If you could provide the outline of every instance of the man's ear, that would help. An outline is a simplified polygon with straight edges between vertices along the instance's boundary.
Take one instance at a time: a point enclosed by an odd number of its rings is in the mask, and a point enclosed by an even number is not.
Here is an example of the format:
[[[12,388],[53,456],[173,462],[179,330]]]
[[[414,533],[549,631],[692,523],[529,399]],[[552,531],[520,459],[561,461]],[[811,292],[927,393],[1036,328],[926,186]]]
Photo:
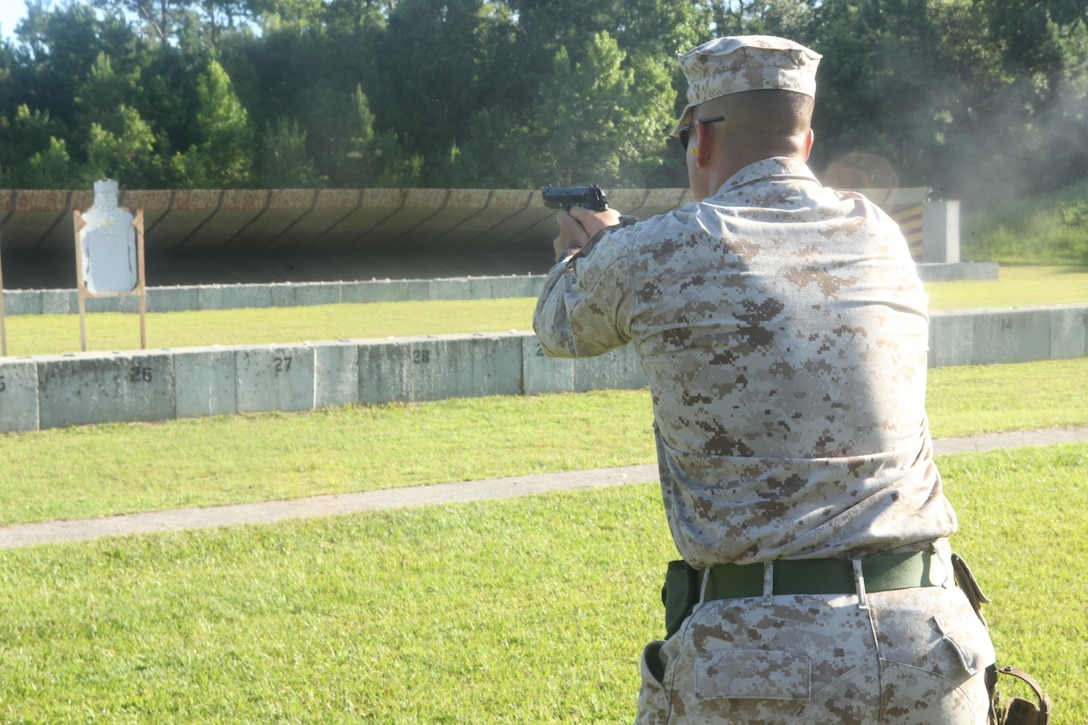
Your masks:
[[[814,130],[810,127],[807,133],[803,149],[804,154],[803,157],[804,161],[808,161],[814,141]]]

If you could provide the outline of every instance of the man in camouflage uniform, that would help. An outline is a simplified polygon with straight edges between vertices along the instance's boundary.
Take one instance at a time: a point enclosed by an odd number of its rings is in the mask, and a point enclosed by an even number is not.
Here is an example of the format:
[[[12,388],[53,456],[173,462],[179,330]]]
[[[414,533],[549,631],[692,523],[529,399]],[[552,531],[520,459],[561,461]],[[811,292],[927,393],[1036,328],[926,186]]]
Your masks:
[[[985,628],[954,581],[949,544],[957,523],[934,464],[924,404],[927,352],[926,298],[898,226],[862,195],[823,188],[806,165],[813,138],[810,124],[819,54],[784,39],[756,36],[716,39],[679,57],[689,83],[688,104],[674,131],[685,148],[693,204],[642,222],[576,207],[558,214],[557,263],[548,276],[533,319],[543,350],[557,357],[593,356],[632,343],[650,381],[664,510],[694,598],[674,633],[644,649],[637,723],[872,723],[961,725],[985,723],[989,703],[983,674],[995,656]]]

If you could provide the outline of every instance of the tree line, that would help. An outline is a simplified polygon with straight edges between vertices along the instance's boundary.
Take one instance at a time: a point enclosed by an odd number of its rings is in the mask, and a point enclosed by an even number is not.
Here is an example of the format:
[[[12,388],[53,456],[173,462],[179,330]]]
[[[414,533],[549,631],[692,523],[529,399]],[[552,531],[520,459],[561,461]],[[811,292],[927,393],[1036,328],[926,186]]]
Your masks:
[[[788,36],[824,54],[818,78],[814,169],[829,169],[850,153],[881,161],[903,186],[932,186],[940,196],[986,203],[1075,181],[1088,167],[1088,0],[471,0],[70,0],[57,8],[43,0],[28,0],[28,12],[13,40],[0,43],[0,188],[85,188],[97,178],[115,178],[126,188],[272,188],[433,187],[514,188],[593,182],[615,187],[684,187],[687,183],[679,147],[666,136],[683,101],[684,83],[675,55],[716,35],[760,33]]]

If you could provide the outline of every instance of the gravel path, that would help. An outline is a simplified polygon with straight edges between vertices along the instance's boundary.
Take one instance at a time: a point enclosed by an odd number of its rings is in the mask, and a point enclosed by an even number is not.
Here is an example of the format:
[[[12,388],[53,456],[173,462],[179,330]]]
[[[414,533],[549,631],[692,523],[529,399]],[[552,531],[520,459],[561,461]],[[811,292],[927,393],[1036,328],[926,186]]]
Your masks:
[[[582,489],[657,481],[656,464],[442,484],[357,493],[316,496],[302,499],[142,513],[85,520],[65,520],[0,527],[0,549],[58,542],[84,540],[108,536],[278,521],[401,507],[493,500],[551,491]],[[936,455],[943,455],[1011,448],[1088,441],[1088,427],[1016,432],[975,437],[938,439],[934,441]]]

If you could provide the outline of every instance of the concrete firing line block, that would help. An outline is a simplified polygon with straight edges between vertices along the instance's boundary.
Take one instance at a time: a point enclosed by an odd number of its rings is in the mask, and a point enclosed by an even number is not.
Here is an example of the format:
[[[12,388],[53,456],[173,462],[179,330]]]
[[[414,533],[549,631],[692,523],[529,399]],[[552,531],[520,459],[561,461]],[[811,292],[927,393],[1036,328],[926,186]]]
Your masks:
[[[223,305],[224,285],[204,285],[197,288],[198,298],[197,309],[202,310],[217,310],[224,309]]]
[[[232,348],[207,347],[174,351],[176,414],[178,418],[235,414],[238,410],[236,363],[237,351]]]
[[[527,333],[521,336],[522,344],[522,393],[529,395],[534,395],[550,393],[568,393],[574,391],[574,372],[575,360],[568,358],[551,358],[546,355],[535,334]]]
[[[359,389],[358,396],[359,403],[374,404],[396,402],[406,402],[412,400],[412,379],[410,343],[391,339],[386,341],[374,340],[361,341],[358,350]]]
[[[427,300],[462,300],[471,299],[471,283],[467,277],[457,278],[433,279],[428,281],[428,289]]]
[[[940,311],[930,313],[928,367],[932,368],[972,364],[973,357],[975,320],[978,311]]]
[[[116,312],[120,312],[120,299],[117,297],[87,297],[85,301],[85,309],[88,314]]]
[[[166,351],[140,353],[83,353],[37,358],[39,390],[39,419],[41,429],[73,425],[115,422],[168,420],[176,417],[173,355]]]
[[[464,279],[463,284],[465,296],[460,299],[470,299],[474,300],[493,299],[504,296],[496,293],[498,278],[486,277],[469,277]]]
[[[237,349],[235,363],[236,369],[238,412],[288,411],[294,412],[314,409],[315,399],[315,349],[308,345],[280,346],[271,345],[266,347]]]
[[[359,282],[343,282],[341,285],[341,302],[348,304],[357,304],[367,302],[366,295],[369,285],[374,284],[367,282]]]
[[[544,276],[513,276],[469,278],[468,283],[470,287],[469,294],[469,299],[497,299],[520,298],[534,298],[538,297],[543,287]]]
[[[1005,311],[992,311],[988,314],[975,315],[973,355],[972,364],[1015,363],[1049,359],[1051,338],[1050,317],[1046,309],[1013,309]]]
[[[42,290],[8,290],[3,292],[4,306],[4,313],[8,316],[42,314]]]
[[[138,314],[139,310],[140,300],[138,295],[128,295],[117,298],[118,302],[117,304],[119,312],[127,314]]]
[[[919,276],[923,282],[932,282],[966,280],[991,281],[997,281],[999,277],[999,268],[997,263],[989,262],[956,262],[954,263],[920,263],[915,266]]]
[[[575,361],[574,372],[574,391],[579,392],[604,389],[636,389],[647,386],[648,382],[638,357],[631,345],[626,346],[597,357],[579,359]]]
[[[200,287],[200,309],[211,310],[250,308],[266,308],[271,306],[271,291],[269,285],[247,284],[245,285],[228,285],[205,287]]]
[[[474,278],[470,280],[473,289],[471,295],[472,299],[503,298],[517,298],[538,297],[543,288],[544,276],[536,275],[526,275],[522,276],[512,276],[481,278]]]
[[[346,281],[340,283],[341,303],[352,304],[357,304],[363,302],[363,283],[355,281]]]
[[[334,342],[326,342],[314,345],[315,388],[314,403],[315,408],[347,405],[359,402],[360,388],[360,345],[358,341],[342,340]]]
[[[1088,306],[1081,306],[1063,305],[1051,309],[1051,336],[1050,355],[1051,359],[1061,359],[1076,358],[1088,356]]]
[[[224,287],[222,299],[223,309],[254,308],[266,308],[271,306],[271,290],[268,285],[249,284],[245,285],[233,285]]]
[[[519,277],[520,285],[524,285],[524,287],[518,287],[512,291],[516,293],[512,296],[518,296],[531,297],[535,298],[539,296],[543,290],[545,280],[545,276],[541,275],[533,275],[531,276]]]
[[[372,280],[344,284],[342,296],[342,301],[352,303],[393,302],[405,301],[409,299],[407,287],[399,283],[388,280]]]
[[[320,283],[300,283],[294,285],[294,304],[300,306],[309,306],[335,304],[341,303],[343,297],[342,290],[343,285],[339,282],[324,282]]]
[[[147,288],[147,312],[166,312],[231,309],[247,307],[296,306],[443,299],[491,299],[537,297],[543,285],[543,275],[511,275],[513,276],[449,278],[436,280],[388,280],[230,285],[185,285]],[[31,314],[74,314],[78,312],[78,297],[75,290],[54,289],[50,290],[10,290],[5,293],[6,313],[10,315]],[[138,312],[139,300],[134,294],[120,297],[87,298],[87,312]]]
[[[509,335],[480,335],[467,336],[448,336],[411,339],[410,354],[412,389],[412,401],[440,400],[448,398],[496,395],[515,395],[521,392],[521,342],[518,337]]]
[[[396,283],[404,287],[405,291],[405,300],[410,301],[426,301],[431,299],[430,280],[403,280]]]
[[[200,310],[200,287],[191,285],[189,286],[157,287],[147,289],[147,308],[149,312],[170,312]]]
[[[28,358],[0,358],[0,433],[37,430],[39,426],[38,366],[36,362]]]
[[[464,295],[462,299],[470,299],[474,300],[493,299],[503,297],[504,295],[496,293],[497,286],[500,281],[498,278],[486,277],[471,277],[463,279]]]
[[[295,290],[296,286],[292,283],[288,282],[268,285],[270,302],[270,306],[275,307],[291,307],[296,306],[296,297]]]
[[[52,289],[50,290],[42,290],[42,314],[68,314],[78,312],[78,296],[75,290]]]

